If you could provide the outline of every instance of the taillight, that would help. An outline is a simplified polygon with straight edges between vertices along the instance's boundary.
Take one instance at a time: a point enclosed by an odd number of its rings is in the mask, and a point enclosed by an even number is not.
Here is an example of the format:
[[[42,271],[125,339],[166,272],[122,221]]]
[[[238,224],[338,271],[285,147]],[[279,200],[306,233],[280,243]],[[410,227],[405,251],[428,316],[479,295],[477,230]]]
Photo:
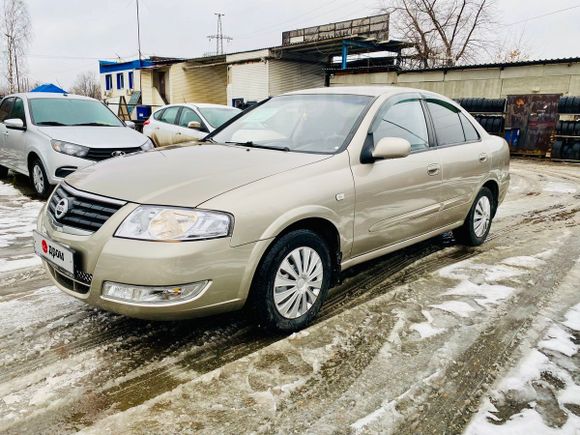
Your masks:
[[[150,120],[148,118],[144,123],[143,125],[146,126],[150,124]]]

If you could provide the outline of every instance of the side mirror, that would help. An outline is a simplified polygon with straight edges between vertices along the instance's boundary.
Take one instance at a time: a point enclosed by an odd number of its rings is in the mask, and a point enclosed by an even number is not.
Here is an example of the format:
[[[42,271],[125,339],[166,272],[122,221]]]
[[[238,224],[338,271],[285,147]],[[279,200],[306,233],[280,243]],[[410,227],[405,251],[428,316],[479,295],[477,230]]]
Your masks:
[[[22,120],[17,118],[10,118],[12,119],[7,119],[3,122],[7,128],[23,130],[24,128],[24,124]]]
[[[385,137],[380,139],[378,143],[376,144],[372,153],[372,157],[375,159],[391,159],[407,157],[411,151],[411,144],[406,139],[394,137]]]
[[[126,128],[127,127],[131,129],[135,129],[136,127],[135,123],[132,121],[125,121]]]
[[[188,123],[187,128],[192,129],[201,130],[201,123],[196,121],[192,121]]]

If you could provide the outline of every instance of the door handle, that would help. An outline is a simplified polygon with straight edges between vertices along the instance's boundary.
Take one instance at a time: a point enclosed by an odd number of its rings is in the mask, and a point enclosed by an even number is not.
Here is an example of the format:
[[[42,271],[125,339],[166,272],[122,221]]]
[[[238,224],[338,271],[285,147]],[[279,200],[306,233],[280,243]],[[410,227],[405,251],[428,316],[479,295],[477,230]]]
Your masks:
[[[181,132],[177,132],[176,135],[182,135],[182,133]]]
[[[430,176],[434,176],[439,174],[440,172],[440,168],[441,168],[439,164],[434,163],[427,166],[427,174]]]
[[[488,158],[488,155],[485,153],[481,153],[479,156],[479,161],[482,163],[486,162]]]

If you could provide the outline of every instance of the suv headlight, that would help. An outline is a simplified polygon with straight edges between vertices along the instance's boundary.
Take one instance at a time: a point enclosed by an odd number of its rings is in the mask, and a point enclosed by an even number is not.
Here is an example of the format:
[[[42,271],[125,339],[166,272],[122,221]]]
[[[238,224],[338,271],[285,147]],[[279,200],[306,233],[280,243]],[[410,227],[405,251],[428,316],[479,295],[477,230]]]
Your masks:
[[[78,157],[83,157],[88,154],[89,148],[87,147],[71,143],[59,140],[51,140],[51,145],[54,150],[60,153]]]
[[[155,148],[154,143],[148,138],[146,142],[139,148],[144,151],[148,151]]]
[[[231,234],[233,219],[229,214],[221,212],[173,207],[151,206],[139,206],[124,220],[115,233],[115,237],[154,241],[189,241],[225,237]]]

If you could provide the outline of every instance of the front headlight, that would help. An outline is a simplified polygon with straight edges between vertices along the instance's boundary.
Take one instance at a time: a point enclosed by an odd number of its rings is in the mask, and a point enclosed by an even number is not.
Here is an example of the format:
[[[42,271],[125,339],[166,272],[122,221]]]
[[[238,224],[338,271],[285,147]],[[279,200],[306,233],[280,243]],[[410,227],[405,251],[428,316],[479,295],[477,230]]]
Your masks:
[[[232,217],[228,214],[221,212],[192,209],[155,206],[139,206],[124,220],[115,233],[115,237],[154,241],[185,241],[216,238],[229,236],[231,232],[233,221]]]
[[[148,151],[156,147],[149,137],[146,142],[139,148],[144,151]]]
[[[78,157],[83,157],[88,154],[89,148],[87,147],[59,140],[51,140],[51,145],[54,150],[60,153]]]

